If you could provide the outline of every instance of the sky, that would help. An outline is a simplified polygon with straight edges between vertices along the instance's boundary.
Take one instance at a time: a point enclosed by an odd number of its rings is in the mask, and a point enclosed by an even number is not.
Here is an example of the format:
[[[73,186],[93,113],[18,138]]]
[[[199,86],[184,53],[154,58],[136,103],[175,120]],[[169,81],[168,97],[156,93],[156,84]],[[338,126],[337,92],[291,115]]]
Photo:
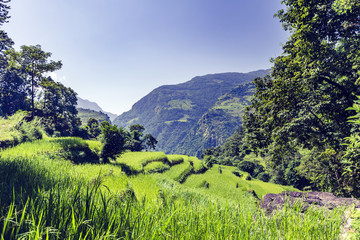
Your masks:
[[[63,64],[62,69],[51,74],[54,79],[75,90],[80,97],[98,103],[104,110],[117,114],[130,110],[133,104],[157,87],[185,82],[196,76],[226,72],[248,72],[271,67],[270,59],[282,54],[282,46],[290,35],[283,30],[279,19],[273,17],[276,12],[283,7],[280,0],[78,0],[11,0],[10,21],[2,26],[15,43],[15,49],[19,50],[22,45],[40,45],[44,51],[52,53],[51,60],[61,60]]]

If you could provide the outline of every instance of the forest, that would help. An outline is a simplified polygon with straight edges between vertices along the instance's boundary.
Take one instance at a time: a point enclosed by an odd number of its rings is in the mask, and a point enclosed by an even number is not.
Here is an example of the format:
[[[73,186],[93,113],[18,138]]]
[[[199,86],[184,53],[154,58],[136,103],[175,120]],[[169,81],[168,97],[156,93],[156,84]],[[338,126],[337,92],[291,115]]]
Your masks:
[[[10,0],[0,0],[0,239],[344,239],[344,224],[350,217],[354,220],[346,239],[358,239],[360,235],[360,215],[354,206],[342,206],[329,210],[317,206],[304,210],[301,204],[288,203],[271,214],[260,207],[262,198],[268,194],[279,194],[283,192],[328,192],[340,197],[360,199],[360,87],[360,2],[356,0],[328,0],[308,1],[282,0],[283,9],[274,14],[290,34],[281,55],[271,60],[272,67],[268,75],[253,79],[254,92],[244,112],[241,126],[223,145],[203,150],[201,159],[181,154],[167,154],[156,151],[157,139],[140,124],[135,123],[125,128],[89,117],[86,123],[81,122],[77,108],[77,92],[52,79],[49,74],[62,68],[62,62],[51,59],[52,54],[43,50],[40,45],[21,46],[19,51],[14,49],[14,42],[2,28],[11,18]],[[188,109],[192,103],[185,102]]]

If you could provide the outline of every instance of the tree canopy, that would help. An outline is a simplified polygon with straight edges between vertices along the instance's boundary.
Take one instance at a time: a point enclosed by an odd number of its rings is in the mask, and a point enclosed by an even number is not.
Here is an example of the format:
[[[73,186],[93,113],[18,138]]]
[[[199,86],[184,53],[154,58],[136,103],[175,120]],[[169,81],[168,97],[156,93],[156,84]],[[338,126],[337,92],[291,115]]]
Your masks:
[[[352,112],[345,109],[352,106],[360,92],[357,84],[360,80],[360,40],[359,36],[360,26],[360,3],[356,1],[326,0],[311,0],[307,1],[283,0],[286,9],[280,11],[276,14],[285,29],[292,34],[283,47],[282,55],[272,60],[274,65],[270,76],[255,79],[256,92],[251,106],[247,108],[244,118],[244,125],[246,129],[246,140],[253,150],[270,156],[269,167],[279,170],[291,160],[299,148],[305,148],[314,152],[314,158],[329,149],[340,151],[344,148],[341,141],[351,133],[352,124],[347,121]],[[338,174],[336,167],[329,170],[334,176]],[[327,161],[328,166],[336,166],[335,162]]]
[[[28,46],[22,45],[21,49],[18,53],[13,49],[7,50],[7,55],[11,66],[18,69],[22,76],[27,82],[30,87],[29,87],[31,99],[31,104],[32,116],[34,116],[35,104],[36,88],[39,87],[40,82],[45,78],[44,74],[50,72],[60,69],[62,65],[61,61],[57,61],[49,60],[52,54],[50,52],[46,52],[42,50],[40,45],[32,46]]]

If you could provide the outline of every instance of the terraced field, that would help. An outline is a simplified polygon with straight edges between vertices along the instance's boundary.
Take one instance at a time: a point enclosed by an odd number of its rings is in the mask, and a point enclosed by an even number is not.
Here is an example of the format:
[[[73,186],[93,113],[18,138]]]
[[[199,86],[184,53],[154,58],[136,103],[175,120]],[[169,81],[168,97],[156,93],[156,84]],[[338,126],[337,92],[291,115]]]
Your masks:
[[[0,151],[0,220],[1,239],[15,239],[25,236],[29,239],[140,239],[265,239],[279,239],[283,238],[292,239],[333,239],[338,236],[342,222],[342,212],[323,213],[315,209],[304,216],[295,209],[286,208],[269,219],[256,205],[258,198],[267,193],[279,193],[285,190],[297,190],[290,187],[282,186],[257,180],[246,180],[247,173],[241,171],[242,177],[234,175],[234,167],[215,165],[208,169],[198,158],[179,155],[166,155],[161,152],[129,152],[122,155],[110,164],[98,164],[95,159],[101,149],[101,143],[94,141],[86,141],[80,138],[47,138],[25,143]],[[329,223],[323,219],[332,219]],[[314,231],[305,231],[310,228]]]

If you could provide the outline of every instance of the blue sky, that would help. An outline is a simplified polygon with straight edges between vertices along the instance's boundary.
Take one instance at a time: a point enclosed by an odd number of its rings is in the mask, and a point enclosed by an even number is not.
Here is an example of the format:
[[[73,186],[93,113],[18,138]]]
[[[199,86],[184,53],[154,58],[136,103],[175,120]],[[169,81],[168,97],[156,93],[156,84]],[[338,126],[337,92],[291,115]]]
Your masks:
[[[119,114],[130,109],[134,103],[158,86],[185,82],[196,76],[213,73],[230,72],[247,72],[271,67],[270,58],[280,55],[282,51],[281,46],[287,39],[288,33],[284,32],[278,19],[272,16],[282,7],[279,0],[96,0],[11,0],[10,22],[3,26],[15,43],[16,50],[22,45],[41,45],[43,50],[53,53],[52,60],[62,60],[63,68],[51,75],[57,80],[74,89],[81,97],[98,103],[104,110]]]

